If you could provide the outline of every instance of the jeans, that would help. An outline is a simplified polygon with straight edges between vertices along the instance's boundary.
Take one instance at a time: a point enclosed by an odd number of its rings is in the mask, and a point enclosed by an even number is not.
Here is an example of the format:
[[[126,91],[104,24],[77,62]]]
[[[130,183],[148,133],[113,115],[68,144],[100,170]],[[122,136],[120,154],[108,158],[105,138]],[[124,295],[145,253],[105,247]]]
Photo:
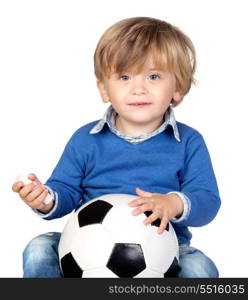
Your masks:
[[[57,232],[52,232],[40,235],[31,240],[23,252],[23,260],[24,278],[53,278],[64,277],[60,270],[58,252],[58,246],[61,234]],[[187,278],[213,278],[219,276],[218,271],[212,260],[199,250],[190,246],[184,244],[179,246],[179,258],[180,270],[176,277]]]

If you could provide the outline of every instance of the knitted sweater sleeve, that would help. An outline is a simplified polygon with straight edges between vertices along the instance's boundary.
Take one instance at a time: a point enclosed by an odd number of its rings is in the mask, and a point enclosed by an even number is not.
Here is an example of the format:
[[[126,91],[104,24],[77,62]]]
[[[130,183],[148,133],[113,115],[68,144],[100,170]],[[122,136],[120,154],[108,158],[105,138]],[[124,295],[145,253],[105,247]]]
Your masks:
[[[187,216],[185,219],[176,224],[184,226],[202,226],[207,224],[213,220],[219,209],[221,203],[218,188],[209,153],[203,138],[199,133],[198,133],[191,136],[188,140],[185,146],[185,160],[183,169],[180,172],[179,177],[181,190],[180,191],[187,197],[189,206]]]
[[[80,135],[76,132],[71,138],[67,144],[58,163],[57,164],[52,174],[46,183],[46,184],[53,192],[56,196],[57,200],[55,206],[56,206],[50,214],[44,215],[44,218],[49,220],[50,219],[59,218],[69,213],[75,209],[83,197],[82,181],[83,181],[85,174],[86,156],[82,143]]]

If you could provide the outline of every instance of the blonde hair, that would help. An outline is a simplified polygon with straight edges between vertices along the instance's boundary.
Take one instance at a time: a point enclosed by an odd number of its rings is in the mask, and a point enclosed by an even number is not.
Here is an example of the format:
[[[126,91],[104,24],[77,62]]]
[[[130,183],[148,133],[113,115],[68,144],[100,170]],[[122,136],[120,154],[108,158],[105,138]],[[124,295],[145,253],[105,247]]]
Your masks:
[[[183,96],[190,90],[191,84],[195,82],[193,77],[196,66],[196,59],[195,50],[192,41],[178,28],[164,21],[158,19],[147,17],[135,17],[122,20],[116,23],[106,30],[99,41],[96,48],[94,56],[95,75],[99,81],[102,81],[112,73],[121,73],[128,70],[132,70],[137,73],[141,71],[147,61],[151,56],[156,67],[167,70],[175,75],[177,85],[177,89]]]

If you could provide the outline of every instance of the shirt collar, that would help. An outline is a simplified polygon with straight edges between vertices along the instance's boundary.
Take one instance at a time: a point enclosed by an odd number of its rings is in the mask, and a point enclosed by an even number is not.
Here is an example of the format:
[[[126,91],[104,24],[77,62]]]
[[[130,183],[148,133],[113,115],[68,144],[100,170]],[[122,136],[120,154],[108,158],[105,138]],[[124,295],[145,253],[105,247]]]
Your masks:
[[[128,136],[118,131],[116,127],[115,126],[115,118],[117,114],[111,104],[106,111],[102,119],[98,121],[96,125],[90,130],[90,134],[96,134],[100,132],[103,128],[105,124],[107,124],[110,130],[117,135],[122,138],[132,143],[136,143],[141,142],[158,134],[165,130],[168,126],[169,124],[172,127],[175,139],[179,142],[180,142],[180,137],[175,117],[174,112],[172,106],[169,107],[165,114],[164,123],[157,129],[154,132],[146,134],[143,134],[137,137]]]

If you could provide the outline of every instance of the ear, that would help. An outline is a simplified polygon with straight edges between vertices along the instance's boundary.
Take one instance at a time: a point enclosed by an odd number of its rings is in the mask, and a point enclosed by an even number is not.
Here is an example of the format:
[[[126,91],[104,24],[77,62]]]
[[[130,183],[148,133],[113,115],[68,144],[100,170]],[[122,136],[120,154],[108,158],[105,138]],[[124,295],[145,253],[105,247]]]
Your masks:
[[[183,96],[183,94],[177,91],[175,93],[174,91],[173,98],[174,102],[178,103],[182,100]]]
[[[104,102],[106,103],[110,101],[105,85],[103,81],[97,81],[97,86],[103,101]]]

